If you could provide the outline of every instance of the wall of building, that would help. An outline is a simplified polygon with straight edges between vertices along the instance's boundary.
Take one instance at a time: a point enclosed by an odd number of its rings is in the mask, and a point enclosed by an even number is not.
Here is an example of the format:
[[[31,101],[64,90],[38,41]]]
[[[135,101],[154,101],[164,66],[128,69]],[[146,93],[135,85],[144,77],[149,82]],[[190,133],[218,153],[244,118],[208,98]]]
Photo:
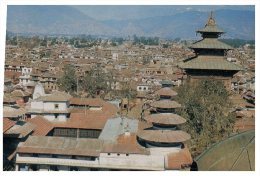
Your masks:
[[[144,91],[149,91],[149,86],[144,85],[141,85],[137,86],[137,91],[141,92]]]
[[[67,115],[65,114],[56,114],[58,115],[52,114],[44,114],[43,117],[47,120],[52,121],[56,121],[63,122],[67,120]]]
[[[118,157],[117,153],[110,153],[110,155],[107,154],[109,153],[101,153],[99,159],[99,161],[100,165],[115,166],[119,166],[127,168],[147,168],[145,169],[153,168],[157,168],[163,170],[164,170],[164,156],[162,155],[149,155],[133,154],[129,154],[127,157],[126,154],[120,154]]]
[[[37,110],[42,111],[43,110],[43,106],[44,106],[42,101],[32,101],[31,104],[31,109],[33,110]]]
[[[44,102],[43,106],[43,110],[46,111],[50,110],[61,111],[67,110],[68,106],[67,108],[67,103],[65,102]],[[56,109],[55,105],[59,105],[58,106]]]
[[[107,153],[101,153],[99,158],[95,160],[80,160],[79,158],[75,159],[68,159],[71,157],[62,157],[58,156],[57,158],[52,158],[30,157],[22,157],[21,155],[17,154],[16,160],[17,164],[22,166],[30,164],[43,165],[48,165],[53,164],[57,166],[59,170],[69,170],[71,166],[79,167],[80,170],[89,170],[89,168],[104,169],[108,169],[131,170],[165,170],[165,157],[162,155],[152,155],[130,154],[128,155],[124,154],[120,154],[119,156],[116,154],[112,154],[108,155]],[[47,169],[45,167],[41,169]]]

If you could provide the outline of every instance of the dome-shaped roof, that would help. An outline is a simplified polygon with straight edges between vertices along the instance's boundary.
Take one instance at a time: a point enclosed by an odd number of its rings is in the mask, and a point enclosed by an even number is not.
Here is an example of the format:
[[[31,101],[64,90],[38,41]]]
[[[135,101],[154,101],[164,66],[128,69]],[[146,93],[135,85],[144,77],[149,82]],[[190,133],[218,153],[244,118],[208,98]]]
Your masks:
[[[205,171],[248,171],[255,170],[255,130],[251,130],[240,134],[235,135],[229,138],[214,145],[210,148],[197,157],[195,160],[198,166],[198,170]]]
[[[165,87],[163,88],[162,88],[155,92],[155,94],[159,95],[160,96],[172,96],[170,97],[175,96],[177,95],[177,92],[176,92],[170,88],[169,87]]]
[[[137,135],[140,138],[146,141],[156,142],[163,143],[176,143],[188,141],[191,137],[189,134],[183,131],[179,130],[174,131],[172,130],[142,130],[144,131],[139,131]]]
[[[144,117],[144,119],[148,122],[157,124],[170,125],[175,125],[182,124],[186,122],[186,121],[187,120],[182,117],[176,114],[170,113],[160,113],[156,114],[152,114],[148,116]]]
[[[169,100],[159,100],[161,101],[156,101],[151,103],[151,106],[157,108],[162,108],[166,109],[175,108],[180,108],[181,106],[180,104],[175,101]]]

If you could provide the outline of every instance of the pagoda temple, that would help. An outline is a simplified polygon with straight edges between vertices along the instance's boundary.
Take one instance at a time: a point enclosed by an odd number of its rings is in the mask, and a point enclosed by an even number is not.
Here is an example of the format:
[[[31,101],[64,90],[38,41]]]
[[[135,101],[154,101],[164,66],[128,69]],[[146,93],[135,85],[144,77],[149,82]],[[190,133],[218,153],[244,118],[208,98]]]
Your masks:
[[[188,77],[188,81],[193,82],[197,80],[206,79],[211,79],[220,80],[224,81],[224,85],[228,90],[231,86],[231,80],[234,74],[243,69],[239,66],[228,61],[227,62],[226,54],[228,50],[232,50],[232,47],[222,42],[217,39],[225,32],[218,27],[213,16],[212,12],[204,28],[197,30],[196,32],[201,34],[202,38],[201,40],[197,41],[189,47],[194,50],[195,56],[187,59],[182,62],[179,66],[186,71]]]
[[[147,148],[151,148],[151,151],[156,151],[172,153],[167,155],[168,160],[172,160],[177,161],[173,165],[180,167],[179,169],[184,168],[190,168],[192,162],[192,158],[189,150],[185,143],[192,137],[187,133],[183,131],[179,128],[179,125],[184,124],[187,120],[176,114],[175,111],[176,108],[180,108],[181,106],[180,104],[173,100],[177,93],[168,87],[164,87],[154,93],[159,95],[159,100],[151,103],[150,105],[152,108],[151,114],[143,118],[147,123],[152,124],[152,127],[146,129],[140,130],[137,135],[139,143]],[[180,160],[181,157],[184,160]]]

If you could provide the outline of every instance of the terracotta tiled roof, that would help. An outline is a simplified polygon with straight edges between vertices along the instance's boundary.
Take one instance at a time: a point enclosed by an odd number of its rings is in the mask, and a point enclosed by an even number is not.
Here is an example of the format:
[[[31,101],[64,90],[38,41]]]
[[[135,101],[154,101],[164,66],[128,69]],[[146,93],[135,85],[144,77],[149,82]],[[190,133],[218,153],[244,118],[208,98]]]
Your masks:
[[[185,148],[183,149],[178,152],[169,154],[168,156],[168,160],[166,166],[167,169],[170,170],[179,170],[185,167],[189,167],[192,164],[193,160],[189,151],[188,148]]]
[[[12,120],[10,120],[7,118],[3,118],[3,133],[4,133],[9,129],[16,124],[16,122]]]
[[[152,123],[148,122],[140,121],[138,123],[138,130],[143,130],[149,128],[151,128],[153,126]]]
[[[48,154],[67,155],[72,156],[70,155],[85,156],[99,156],[103,144],[101,140],[95,139],[72,138],[66,137],[60,137],[38,136],[29,136],[29,138],[24,142],[20,143],[17,149],[17,153],[29,153]]]
[[[55,127],[66,128],[73,128],[90,129],[103,129],[108,118],[104,117],[101,113],[99,117],[96,113],[90,113],[88,112],[87,114],[81,113],[72,113],[69,119],[65,122],[61,122],[53,123],[54,128]]]
[[[183,131],[177,130],[176,131],[170,130],[141,130],[143,131],[139,131],[137,135],[142,139],[148,141],[158,142],[163,143],[175,143],[188,141],[190,139],[190,135],[187,133]]]
[[[94,106],[102,106],[107,103],[108,102],[106,102],[103,100],[99,98],[78,98],[74,97],[70,99],[70,104],[73,105],[79,105]]]
[[[7,93],[4,94],[3,103],[15,103],[16,101],[17,100],[13,97],[12,96],[11,94],[5,94]]]
[[[176,96],[177,94],[177,92],[176,92],[170,88],[168,87],[164,87],[166,88],[162,88],[154,93],[158,94],[156,95],[163,96]]]
[[[27,92],[26,92],[19,90],[15,90],[10,94],[14,97],[23,97],[31,95]]]
[[[151,103],[151,106],[157,108],[163,108],[167,109],[172,108],[180,108],[181,106],[180,104],[174,101],[170,100],[159,100],[161,101],[156,101]]]
[[[35,128],[36,126],[33,124],[29,122],[25,122],[19,121],[17,123],[5,132],[5,136],[13,137],[18,138],[23,138],[30,134]]]
[[[45,101],[70,101],[68,100],[72,97],[70,95],[63,92],[59,92],[57,91],[53,93],[53,94],[45,96],[40,97],[36,100]]]
[[[149,122],[152,123],[158,124],[171,125],[175,125],[182,124],[186,122],[186,119],[185,119],[180,116],[176,114],[170,113],[159,113],[157,114],[152,114],[148,116],[147,115],[144,119]]]
[[[36,117],[29,119],[28,118],[28,122],[32,123],[32,124],[36,125],[36,129],[35,127],[33,134],[32,132],[32,135],[37,136],[46,136],[53,128],[53,127],[52,123],[45,119],[41,116],[36,116]]]
[[[18,79],[20,75],[21,77],[22,73],[20,72],[9,71],[5,71],[5,75],[4,73],[5,77],[5,78],[9,78],[12,79],[17,78]]]
[[[135,154],[144,154],[148,155],[149,153],[149,151],[139,145],[136,138],[136,134],[132,133],[130,135],[130,133],[128,134],[123,134],[119,135],[116,142],[115,143],[111,143],[104,145],[104,148],[102,152],[111,153],[121,153],[130,154],[128,153]]]
[[[26,113],[25,109],[19,108],[21,109],[16,109],[11,107],[5,106],[4,105],[3,112],[3,117],[12,117],[12,118],[21,116],[25,114]]]

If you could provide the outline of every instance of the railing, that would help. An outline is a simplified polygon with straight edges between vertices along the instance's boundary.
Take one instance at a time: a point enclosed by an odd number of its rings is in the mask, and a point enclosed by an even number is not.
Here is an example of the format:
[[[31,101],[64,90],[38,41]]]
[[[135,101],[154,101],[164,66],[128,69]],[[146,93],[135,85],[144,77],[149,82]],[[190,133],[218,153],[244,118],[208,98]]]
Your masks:
[[[113,163],[109,164],[105,163],[106,164],[101,164],[99,160],[91,161],[81,160],[71,159],[51,158],[46,158],[26,157],[18,157],[17,155],[16,162],[18,164],[31,164],[46,165],[65,166],[81,167],[94,168],[101,168],[116,169],[120,169],[131,170],[129,169],[136,170],[164,170],[164,168],[158,167],[151,167],[150,165],[144,166],[139,166],[135,164],[131,165],[118,165]]]

